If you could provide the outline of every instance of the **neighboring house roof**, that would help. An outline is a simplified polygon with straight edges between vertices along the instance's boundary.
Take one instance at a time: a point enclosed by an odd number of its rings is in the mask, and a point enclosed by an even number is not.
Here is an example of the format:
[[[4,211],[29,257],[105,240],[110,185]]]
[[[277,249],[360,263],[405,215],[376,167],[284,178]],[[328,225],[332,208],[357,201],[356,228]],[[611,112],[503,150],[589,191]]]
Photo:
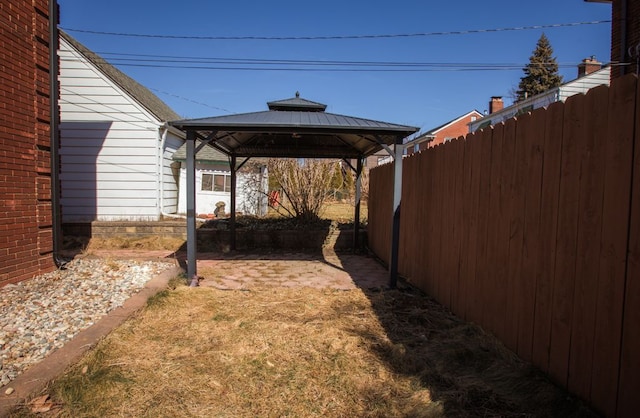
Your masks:
[[[229,164],[229,158],[223,153],[212,147],[208,146],[204,146],[197,152],[196,156],[196,160],[200,162],[211,162]],[[173,154],[173,160],[180,161],[186,161],[186,142]],[[196,148],[203,142],[198,140],[196,143]]]
[[[607,66],[591,73],[575,79],[539,94],[528,98],[513,104],[498,111],[488,114],[469,124],[471,132],[502,122],[513,117],[521,115],[541,107],[545,107],[555,102],[564,101],[569,97],[578,94],[584,94],[590,89],[600,85],[610,85],[610,67]]]
[[[430,130],[420,134],[405,143],[413,145],[432,140],[439,132],[471,116],[477,115],[479,119],[483,117],[482,113],[474,109],[439,126]]]
[[[70,44],[97,68],[151,113],[162,122],[179,119],[180,116],[148,89],[137,82],[110,64],[97,54],[87,48],[64,31],[60,30],[60,36]]]
[[[425,133],[425,135],[434,135],[438,133],[440,131],[466,118],[474,115],[474,114],[480,117],[484,116],[478,111],[474,109],[474,110],[468,112],[456,118],[437,127]]]

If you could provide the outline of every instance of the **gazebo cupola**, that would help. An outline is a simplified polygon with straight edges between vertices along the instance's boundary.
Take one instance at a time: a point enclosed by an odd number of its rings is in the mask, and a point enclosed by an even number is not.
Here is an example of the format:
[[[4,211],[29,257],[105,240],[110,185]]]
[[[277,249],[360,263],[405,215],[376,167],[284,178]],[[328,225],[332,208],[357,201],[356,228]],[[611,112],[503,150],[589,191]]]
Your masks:
[[[269,110],[274,111],[291,111],[314,112],[325,112],[327,105],[300,98],[300,94],[297,90],[294,98],[268,102],[267,103]]]

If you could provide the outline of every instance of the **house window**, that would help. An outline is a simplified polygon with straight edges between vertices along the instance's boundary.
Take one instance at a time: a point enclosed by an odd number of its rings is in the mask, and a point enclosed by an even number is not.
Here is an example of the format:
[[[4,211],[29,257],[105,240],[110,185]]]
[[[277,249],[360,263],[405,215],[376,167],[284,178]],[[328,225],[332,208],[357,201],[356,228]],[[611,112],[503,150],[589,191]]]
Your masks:
[[[381,165],[386,163],[392,161],[392,157],[390,156],[385,156],[383,157],[378,157],[377,162],[378,165]]]
[[[216,174],[202,174],[201,190],[204,191],[225,192],[229,193],[231,190],[231,184],[230,175]]]

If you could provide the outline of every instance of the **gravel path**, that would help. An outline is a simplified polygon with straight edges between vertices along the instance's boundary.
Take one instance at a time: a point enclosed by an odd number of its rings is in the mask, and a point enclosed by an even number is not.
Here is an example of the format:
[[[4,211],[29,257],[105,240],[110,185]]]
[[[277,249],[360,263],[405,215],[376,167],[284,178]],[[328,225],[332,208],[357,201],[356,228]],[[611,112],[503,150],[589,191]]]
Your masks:
[[[66,270],[60,270],[16,284],[11,284],[0,288],[0,387],[6,385],[31,365],[36,363],[53,351],[61,347],[81,331],[92,325],[110,311],[120,306],[133,294],[142,289],[147,281],[174,265],[165,262],[92,259],[77,259],[66,265]]]

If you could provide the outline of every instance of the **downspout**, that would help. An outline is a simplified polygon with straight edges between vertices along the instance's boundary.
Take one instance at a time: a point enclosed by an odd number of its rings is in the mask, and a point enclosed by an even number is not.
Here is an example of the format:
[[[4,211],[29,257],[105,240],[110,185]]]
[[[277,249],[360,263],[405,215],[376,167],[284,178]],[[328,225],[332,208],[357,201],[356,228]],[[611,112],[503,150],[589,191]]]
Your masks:
[[[627,62],[627,30],[628,26],[627,21],[627,8],[628,10],[627,0],[621,0],[620,29],[620,58],[623,64]],[[627,68],[623,65],[621,69],[617,74],[623,75],[627,73]],[[612,2],[612,8],[614,7]]]
[[[49,5],[49,60],[50,104],[50,154],[52,218],[53,260],[56,266],[60,268],[69,262],[59,257],[61,248],[62,228],[60,201],[60,175],[59,152],[60,140],[59,127],[60,123],[59,96],[59,83],[58,79],[59,71],[58,51],[59,37],[58,28],[59,12],[58,5],[56,0],[50,0]]]
[[[163,205],[163,190],[164,186],[163,177],[163,152],[165,137],[166,139],[167,129],[164,124],[159,127],[158,144],[156,148],[157,174],[157,192],[159,193],[156,200],[158,207],[159,218],[163,217],[162,216],[164,206]]]

